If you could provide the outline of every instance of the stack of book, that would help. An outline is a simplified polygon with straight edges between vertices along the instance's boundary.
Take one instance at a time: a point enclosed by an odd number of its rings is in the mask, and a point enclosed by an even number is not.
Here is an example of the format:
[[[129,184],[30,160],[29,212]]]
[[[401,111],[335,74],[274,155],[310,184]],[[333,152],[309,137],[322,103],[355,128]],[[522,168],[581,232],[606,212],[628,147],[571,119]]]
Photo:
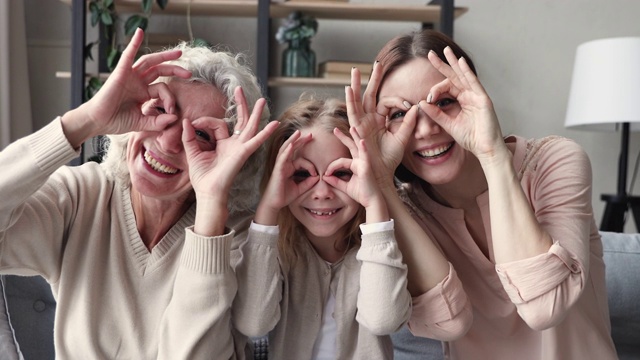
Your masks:
[[[330,60],[319,64],[318,75],[320,77],[350,81],[352,68],[355,67],[359,69],[361,75],[361,79],[365,80],[369,78],[372,70],[372,63],[366,62],[342,61]]]

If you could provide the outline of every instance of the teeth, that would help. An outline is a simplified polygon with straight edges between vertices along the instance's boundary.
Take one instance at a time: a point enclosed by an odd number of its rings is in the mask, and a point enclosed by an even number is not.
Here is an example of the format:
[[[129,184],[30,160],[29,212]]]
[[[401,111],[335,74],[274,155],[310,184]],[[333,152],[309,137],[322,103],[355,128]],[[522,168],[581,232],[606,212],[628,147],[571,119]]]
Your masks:
[[[178,169],[168,166],[161,164],[157,161],[150,155],[148,151],[146,151],[144,155],[144,158],[149,165],[155,170],[162,173],[167,174],[174,174],[178,172]]]
[[[328,212],[323,212],[309,209],[310,212],[316,215],[325,216],[331,215],[337,212],[337,210],[333,210]]]
[[[445,145],[432,149],[417,152],[420,156],[425,157],[435,157],[440,155],[450,149],[453,144],[451,143],[446,145]]]

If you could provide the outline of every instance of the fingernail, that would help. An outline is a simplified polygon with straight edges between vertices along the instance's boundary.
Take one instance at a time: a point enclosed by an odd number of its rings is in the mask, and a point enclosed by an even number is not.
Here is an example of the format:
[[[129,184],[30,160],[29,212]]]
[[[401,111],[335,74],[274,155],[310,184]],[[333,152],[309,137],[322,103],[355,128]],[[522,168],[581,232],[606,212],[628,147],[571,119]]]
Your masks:
[[[429,53],[436,54],[434,50],[429,50]]]
[[[426,100],[427,102],[427,103],[431,104],[432,100],[433,97],[431,93],[429,93]]]
[[[410,109],[411,108],[411,104],[407,101],[405,101],[407,100],[403,101],[403,105],[404,105],[406,109]]]

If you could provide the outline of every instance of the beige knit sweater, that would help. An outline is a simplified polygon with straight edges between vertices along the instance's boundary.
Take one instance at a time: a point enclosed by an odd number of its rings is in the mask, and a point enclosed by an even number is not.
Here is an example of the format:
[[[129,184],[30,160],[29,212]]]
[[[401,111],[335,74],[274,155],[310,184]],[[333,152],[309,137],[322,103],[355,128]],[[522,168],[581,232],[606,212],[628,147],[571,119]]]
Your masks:
[[[242,356],[242,350],[234,350],[229,309],[238,287],[229,263],[231,242],[236,231],[214,238],[201,237],[186,229],[194,223],[195,206],[191,208],[149,253],[138,234],[128,188],[107,178],[99,164],[91,163],[71,168],[64,165],[77,155],[66,140],[58,118],[41,130],[12,144],[0,153],[0,166],[4,169],[0,177],[0,274],[41,275],[50,283],[57,302],[54,334],[57,359],[234,359]],[[241,231],[248,223],[233,215],[227,225]]]

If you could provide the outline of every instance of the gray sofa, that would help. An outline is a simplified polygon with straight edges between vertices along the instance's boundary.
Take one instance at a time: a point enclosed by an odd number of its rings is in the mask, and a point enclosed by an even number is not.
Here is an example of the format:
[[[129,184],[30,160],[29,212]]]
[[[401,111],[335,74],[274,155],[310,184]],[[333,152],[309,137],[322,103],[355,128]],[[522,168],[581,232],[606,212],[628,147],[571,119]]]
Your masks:
[[[54,359],[54,351],[52,333],[55,310],[55,303],[48,285],[45,281],[38,277],[28,278],[13,276],[1,276],[0,292],[0,360],[9,360],[20,359],[20,350],[26,360],[37,360]],[[621,360],[640,359],[640,234],[603,233],[604,258],[607,266],[606,276],[613,338]],[[393,335],[397,360],[442,359],[441,343],[433,340],[414,337],[405,329]],[[266,349],[264,339],[256,340],[261,358],[265,358]]]

